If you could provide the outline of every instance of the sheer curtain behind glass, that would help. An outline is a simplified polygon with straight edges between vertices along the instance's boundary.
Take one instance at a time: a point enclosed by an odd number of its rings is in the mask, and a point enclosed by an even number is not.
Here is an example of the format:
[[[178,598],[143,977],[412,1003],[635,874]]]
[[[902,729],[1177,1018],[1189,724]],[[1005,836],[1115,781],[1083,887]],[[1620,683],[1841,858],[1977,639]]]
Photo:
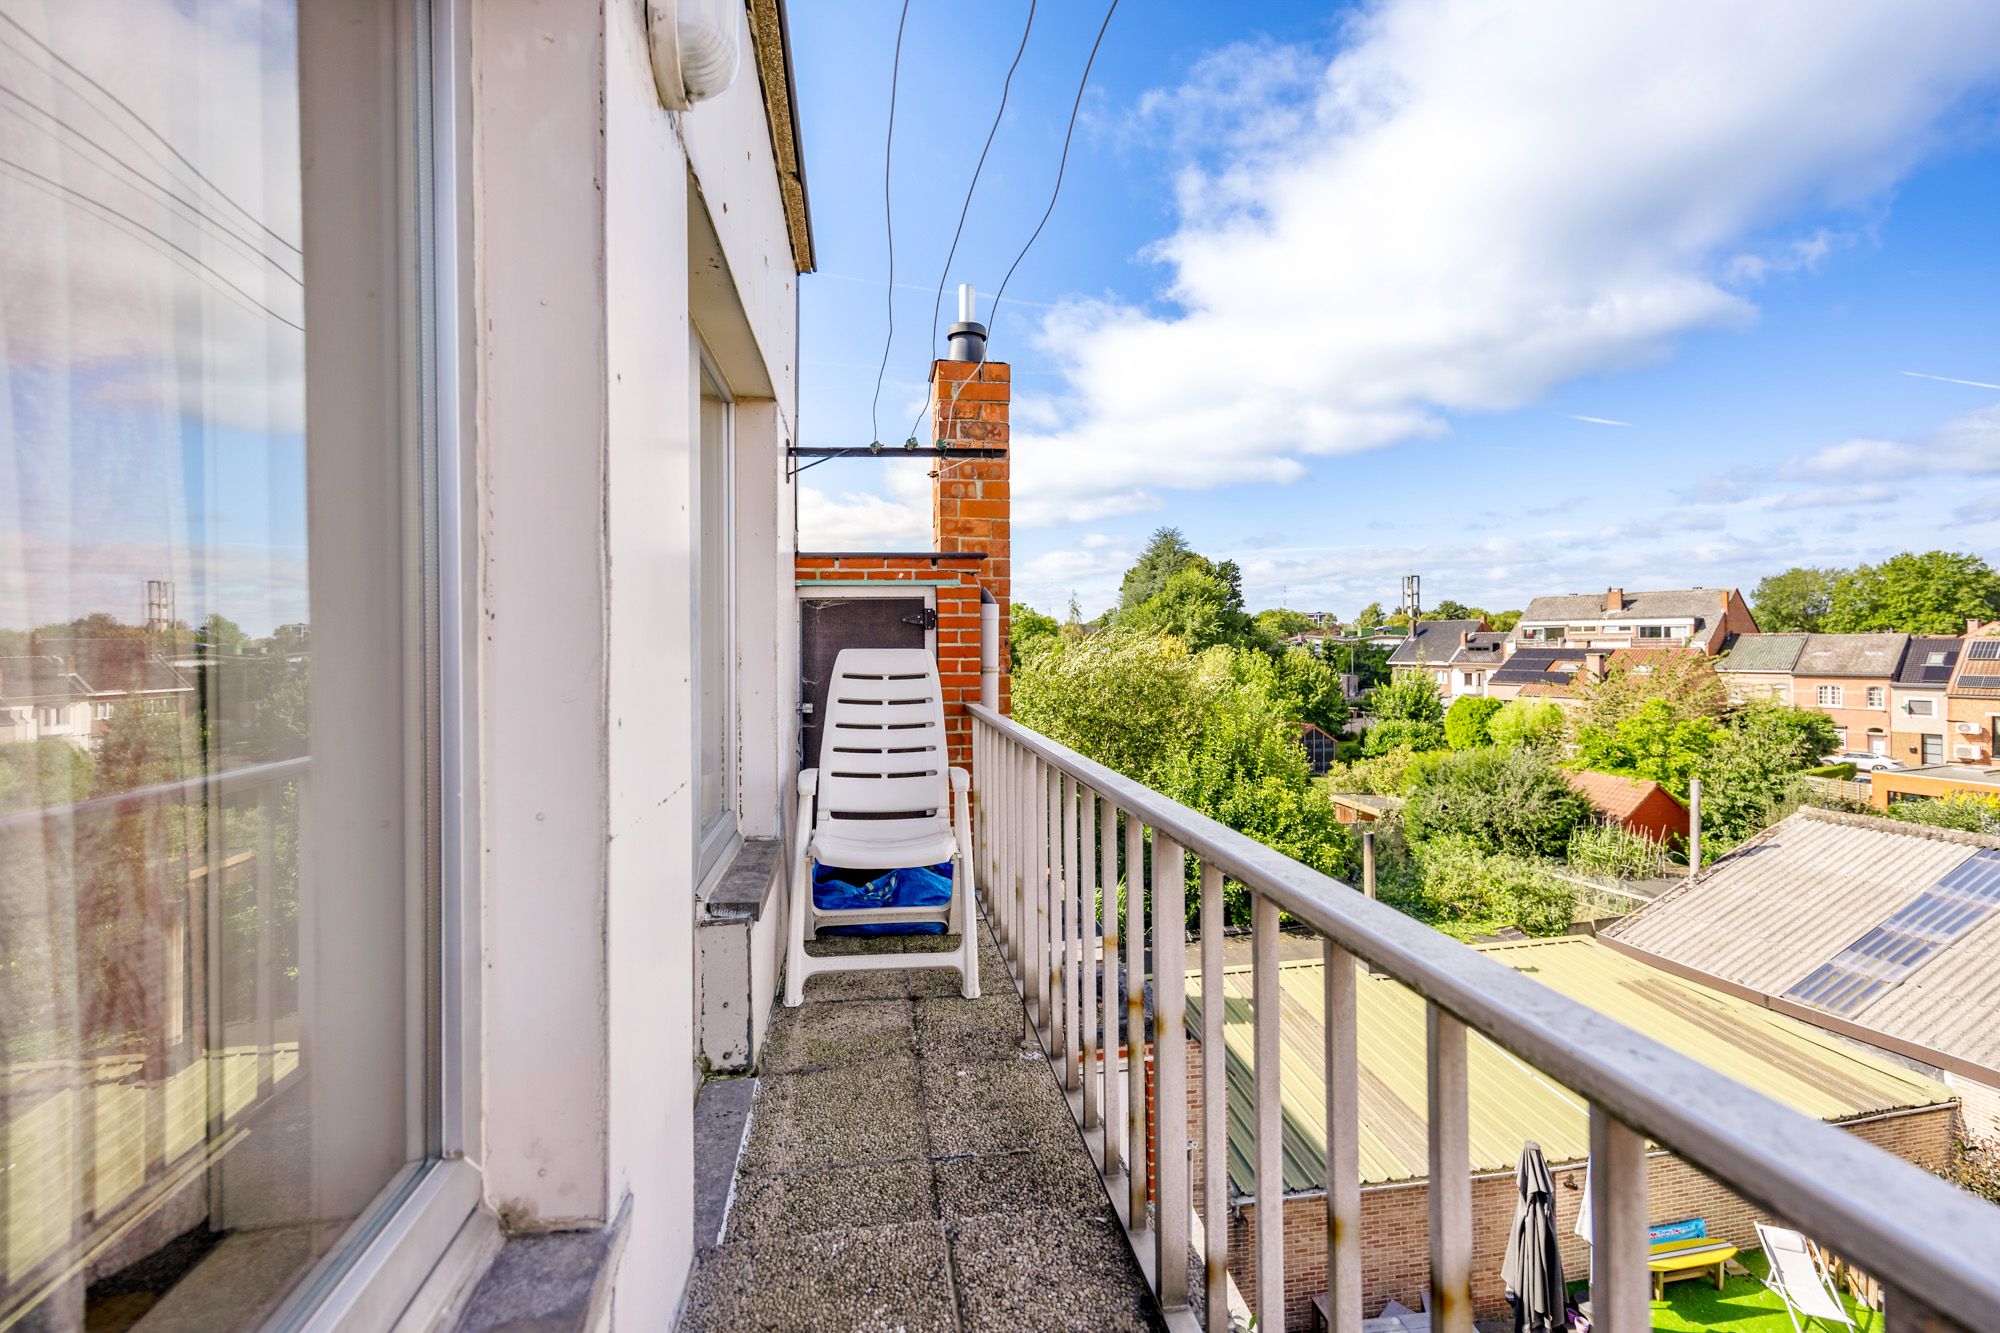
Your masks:
[[[340,437],[319,428],[330,399],[316,366],[330,358],[358,366],[394,349],[395,312],[358,317],[326,302],[302,162],[301,95],[313,42],[290,5],[197,0],[6,0],[0,4],[0,974],[0,1328],[250,1327],[272,1309],[415,1155],[406,1067],[407,912],[416,750],[402,662],[422,662],[398,572],[412,557],[404,529],[410,468],[399,406]],[[368,145],[373,122],[395,123],[396,73],[384,70],[379,87],[349,78],[348,136]],[[393,303],[399,282],[343,241],[344,282]],[[348,183],[348,208],[393,208]]]

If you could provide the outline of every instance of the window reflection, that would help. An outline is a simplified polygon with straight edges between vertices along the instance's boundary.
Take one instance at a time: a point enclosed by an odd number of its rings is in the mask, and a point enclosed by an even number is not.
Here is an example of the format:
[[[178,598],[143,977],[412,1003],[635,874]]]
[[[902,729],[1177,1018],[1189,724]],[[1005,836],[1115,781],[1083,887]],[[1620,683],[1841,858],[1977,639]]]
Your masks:
[[[269,1312],[412,1155],[403,1096],[403,940],[401,879],[352,874],[349,854],[314,839],[353,782],[315,772],[317,734],[403,727],[394,696],[373,717],[314,717],[314,577],[307,539],[328,518],[309,497],[298,33],[291,6],[213,0],[32,0],[0,9],[0,718],[0,1328],[249,1327]],[[374,648],[394,656],[402,608],[390,607]],[[372,912],[366,949],[353,947],[355,914]],[[403,859],[400,830],[384,828],[391,862]]]

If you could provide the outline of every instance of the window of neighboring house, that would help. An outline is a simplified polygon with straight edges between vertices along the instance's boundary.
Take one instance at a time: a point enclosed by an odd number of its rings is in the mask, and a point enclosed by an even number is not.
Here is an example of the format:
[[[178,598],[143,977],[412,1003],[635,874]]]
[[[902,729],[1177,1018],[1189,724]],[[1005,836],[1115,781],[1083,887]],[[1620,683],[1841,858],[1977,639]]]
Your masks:
[[[1670,637],[1670,629],[1666,626],[1646,625],[1639,627],[1639,637],[1649,639],[1662,639]]]
[[[1869,686],[1866,692],[1866,707],[1872,710],[1878,710],[1885,707],[1886,693],[1884,687],[1876,686]]]
[[[1927,698],[1914,698],[1907,701],[1907,711],[1911,716],[1931,717],[1935,716],[1935,700]]]
[[[120,1328],[158,1321],[219,1332],[327,1320],[386,1328],[456,1231],[412,1220],[430,1177],[460,1153],[444,1130],[443,971],[461,952],[446,943],[440,758],[453,733],[439,708],[442,607],[440,450],[457,396],[440,386],[435,263],[429,81],[431,15],[422,0],[266,0],[253,4],[11,5],[0,82],[25,116],[0,123],[0,209],[8,236],[0,286],[10,356],[0,358],[0,402],[10,402],[7,522],[36,541],[0,541],[1,631],[94,619],[100,628],[57,648],[94,687],[134,689],[185,649],[176,626],[227,621],[251,651],[212,656],[173,695],[95,707],[106,736],[93,761],[30,793],[0,832],[9,902],[0,1132],[12,1164],[0,1189],[5,1323],[34,1328]],[[311,625],[312,653],[268,654],[277,627]],[[437,1237],[395,1264],[379,1258],[384,1235]],[[395,1302],[348,1321],[337,1313],[364,1288]],[[87,731],[93,700],[44,711]]]
[[[1877,755],[1887,755],[1889,742],[1887,736],[1880,728],[1870,728],[1867,733],[1867,746],[1869,753]]]
[[[1848,731],[1844,725],[1836,725],[1835,729],[1836,739],[1836,750],[1845,751],[1848,743]]]
[[[1821,707],[1841,707],[1843,702],[1843,687],[1839,685],[1828,685],[1822,684],[1817,687],[1816,694],[1817,705]]]
[[[731,851],[738,839],[733,786],[735,732],[733,713],[734,618],[732,614],[732,493],[734,405],[714,363],[704,351],[697,353],[701,389],[695,485],[700,521],[695,573],[697,610],[696,687],[699,702],[697,784],[698,853],[697,881]]]
[[[1945,664],[1947,653],[1943,651],[1929,651],[1926,655],[1926,666],[1940,666]]]
[[[1461,672],[1463,686],[1468,688],[1473,687],[1476,683],[1476,678],[1475,673],[1469,672]]]

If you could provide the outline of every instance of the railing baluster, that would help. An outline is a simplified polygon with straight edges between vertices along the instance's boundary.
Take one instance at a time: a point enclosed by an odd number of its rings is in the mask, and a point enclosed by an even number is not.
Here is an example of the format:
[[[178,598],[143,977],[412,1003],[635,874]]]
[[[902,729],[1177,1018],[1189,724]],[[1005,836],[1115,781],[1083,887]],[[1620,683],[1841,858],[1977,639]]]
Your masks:
[[[1155,1210],[1156,1278],[1162,1309],[1175,1310],[1187,1307],[1190,1220],[1185,1021],[1185,854],[1180,846],[1154,829],[1153,946],[1156,1171]]]
[[[1591,1260],[1592,1326],[1613,1333],[1643,1333],[1650,1328],[1650,1274],[1647,1264],[1648,1180],[1644,1138],[1593,1104],[1590,1114]]]
[[[1032,882],[1035,898],[1034,926],[1038,1032],[1047,1049],[1052,1049],[1052,1037],[1055,1030],[1052,1006],[1051,898],[1053,873],[1052,856],[1055,842],[1049,825],[1055,814],[1054,769],[1038,763],[1033,796],[1036,807],[1034,816]]]
[[[1080,1008],[1078,1002],[1078,853],[1078,787],[1074,779],[1064,774],[1059,787],[1060,812],[1057,830],[1060,841],[1056,863],[1060,868],[1060,897],[1057,910],[1059,949],[1056,956],[1057,972],[1056,982],[1060,995],[1057,1017],[1063,1034],[1055,1047],[1063,1086],[1072,1092],[1078,1088],[1080,1057]]]
[[[1078,992],[1082,1010],[1082,1035],[1083,1127],[1086,1131],[1099,1127],[1101,1111],[1101,1073],[1098,1060],[1098,1033],[1095,863],[1097,815],[1097,797],[1091,789],[1080,786],[1077,862],[1080,891],[1078,906],[1081,974]]]
[[[1218,866],[1203,864],[1200,893],[1200,984],[1202,1019],[1202,1123],[1203,1165],[1201,1187],[1205,1257],[1205,1326],[1209,1333],[1228,1333],[1231,1321],[1228,1306],[1228,1094],[1225,1059],[1224,923],[1223,878]]]
[[[1430,1293],[1431,1327],[1439,1333],[1473,1333],[1470,1293],[1471,1212],[1469,1123],[1466,1028],[1459,1020],[1432,1004],[1427,1005]]]
[[[1252,920],[1256,1195],[1256,1285],[1259,1326],[1276,1329],[1285,1327],[1283,1170],[1281,1074],[1282,1070],[1281,976],[1279,969],[1279,909],[1275,901],[1262,893],[1254,895]]]
[[[1326,1169],[1329,1333],[1359,1333],[1362,1317],[1359,1164],[1358,1049],[1355,964],[1351,953],[1329,939],[1323,941],[1327,1148]]]
[[[1120,1076],[1118,1069],[1120,1006],[1118,984],[1121,937],[1118,891],[1118,855],[1119,811],[1111,801],[1100,799],[1099,833],[1102,930],[1101,959],[1103,1122],[1103,1168],[1107,1177],[1121,1166],[1125,1155]]]
[[[1126,812],[1124,819],[1126,907],[1125,912],[1125,1044],[1127,1052],[1127,1084],[1128,1228],[1135,1233],[1147,1227],[1146,1206],[1150,1177],[1147,1120],[1147,1040],[1144,1015],[1146,886],[1144,828],[1138,814]]]

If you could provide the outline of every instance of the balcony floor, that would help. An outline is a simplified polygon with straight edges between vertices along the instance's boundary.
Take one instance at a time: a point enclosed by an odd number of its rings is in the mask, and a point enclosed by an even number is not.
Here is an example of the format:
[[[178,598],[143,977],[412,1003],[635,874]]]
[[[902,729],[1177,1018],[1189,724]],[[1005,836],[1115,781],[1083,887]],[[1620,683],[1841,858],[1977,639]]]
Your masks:
[[[930,1330],[1132,1330],[1162,1328],[1157,1308],[1124,1238],[1053,1072],[1038,1049],[1022,1047],[1023,1011],[993,940],[982,925],[981,1000],[961,999],[955,973],[928,970],[849,973],[811,978],[802,1008],[778,1011],[767,1045],[722,1242],[704,1256],[690,1284],[681,1327],[693,1330],[867,1329]],[[950,948],[956,937],[823,940],[813,953]]]

